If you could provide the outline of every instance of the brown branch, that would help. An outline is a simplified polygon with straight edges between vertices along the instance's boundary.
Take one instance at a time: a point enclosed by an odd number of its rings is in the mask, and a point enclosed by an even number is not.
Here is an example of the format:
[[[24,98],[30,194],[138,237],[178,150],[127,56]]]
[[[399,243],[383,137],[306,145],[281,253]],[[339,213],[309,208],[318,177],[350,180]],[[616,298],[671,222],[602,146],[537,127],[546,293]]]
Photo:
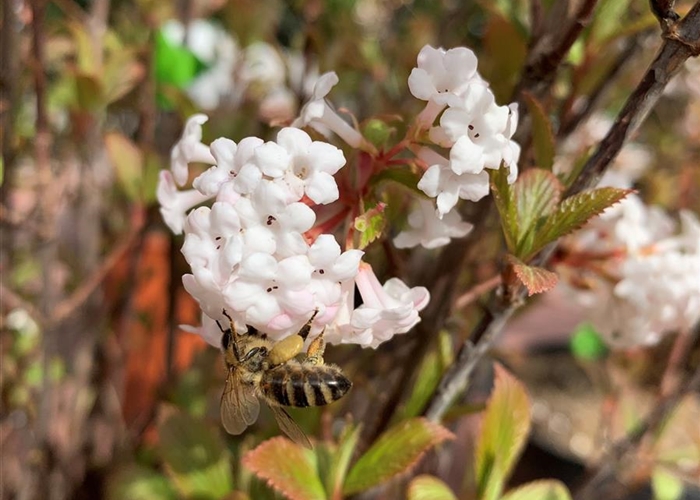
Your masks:
[[[675,76],[689,57],[697,55],[700,44],[700,2],[696,2],[689,12],[666,37],[659,53],[637,87],[628,99],[612,127],[595,152],[582,169],[581,173],[569,188],[568,195],[574,194],[597,184],[604,171],[615,158],[628,138],[639,126],[657,102],[670,79]]]
[[[587,24],[596,5],[598,0],[582,0],[577,10],[571,18],[562,22],[558,12],[554,7],[550,13],[550,21],[555,18],[557,24],[562,26],[561,30],[541,36],[529,56],[514,94],[515,100],[519,97],[522,91],[529,91],[539,98],[546,93],[556,77],[557,71],[568,52]]]
[[[58,303],[49,319],[49,324],[58,324],[66,319],[79,308],[86,303],[93,293],[123,256],[133,245],[136,239],[140,234],[143,229],[143,221],[134,227],[125,238],[121,239],[120,244],[109,253],[100,264],[88,277],[70,296]]]
[[[586,100],[579,110],[562,119],[562,124],[557,134],[559,139],[565,138],[573,132],[578,126],[583,121],[589,116],[600,100],[606,89],[609,88],[611,82],[615,80],[625,65],[631,58],[638,47],[638,41],[639,35],[625,41],[625,46],[620,53],[600,79],[598,83],[588,95]]]
[[[482,282],[478,283],[461,295],[458,298],[455,302],[454,307],[456,309],[461,309],[474,302],[480,296],[498,287],[502,282],[502,276],[499,274]]]

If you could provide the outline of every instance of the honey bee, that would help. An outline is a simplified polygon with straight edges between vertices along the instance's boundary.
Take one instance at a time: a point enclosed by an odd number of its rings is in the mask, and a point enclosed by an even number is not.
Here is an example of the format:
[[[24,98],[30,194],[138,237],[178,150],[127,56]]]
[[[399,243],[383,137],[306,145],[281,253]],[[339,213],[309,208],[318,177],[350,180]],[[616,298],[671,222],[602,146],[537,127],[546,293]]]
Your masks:
[[[317,313],[316,311],[298,333],[277,342],[272,341],[252,327],[248,326],[248,333],[238,334],[232,319],[224,310],[224,314],[229,320],[229,329],[225,330],[219,325],[223,333],[222,348],[228,373],[220,405],[222,424],[228,433],[238,435],[257,420],[260,408],[258,397],[263,399],[270,407],[281,429],[295,442],[307,448],[312,449],[310,440],[282,406],[298,407],[321,406],[340,400],[353,385],[337,366],[323,364],[323,355],[325,344],[322,334],[312,341],[306,353],[300,359],[296,358],[302,351],[304,342],[310,332],[311,324]]]

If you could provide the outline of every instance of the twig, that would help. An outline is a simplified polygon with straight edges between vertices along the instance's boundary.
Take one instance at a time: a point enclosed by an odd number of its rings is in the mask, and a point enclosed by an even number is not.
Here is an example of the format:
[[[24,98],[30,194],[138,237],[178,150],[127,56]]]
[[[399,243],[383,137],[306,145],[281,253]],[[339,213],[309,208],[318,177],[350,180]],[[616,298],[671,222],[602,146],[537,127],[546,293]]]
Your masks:
[[[538,42],[531,53],[524,68],[519,82],[514,93],[514,99],[518,97],[523,90],[529,91],[537,97],[544,95],[554,81],[557,71],[564,58],[588,22],[598,0],[583,0],[577,11],[567,22],[563,23],[563,28],[558,32],[541,36]]]
[[[625,46],[616,59],[610,66],[590,93],[589,93],[585,102],[578,111],[562,118],[562,124],[557,134],[559,139],[565,138],[574,131],[583,120],[587,118],[592,111],[596,106],[604,92],[617,77],[621,70],[630,59],[638,47],[638,36],[625,41]]]
[[[132,246],[137,237],[143,228],[143,221],[137,227],[133,228],[127,236],[122,240],[120,244],[109,253],[95,270],[90,275],[70,296],[58,303],[53,313],[49,318],[50,324],[57,324],[68,318],[71,314],[85,303],[122,257]]]
[[[614,124],[595,152],[585,165],[580,174],[569,189],[567,195],[575,194],[596,184],[609,164],[614,160],[627,139],[639,126],[657,102],[670,79],[675,76],[689,57],[697,55],[700,44],[700,2],[696,2],[687,15],[675,27],[672,35],[666,35],[666,39],[658,55],[620,112]]]
[[[472,303],[480,296],[498,287],[502,282],[502,276],[499,274],[482,282],[478,283],[459,297],[455,302],[454,307],[456,309],[461,309]]]
[[[444,375],[424,414],[430,420],[437,421],[441,419],[459,393],[463,391],[467,386],[471,376],[478,363],[491,348],[503,330],[505,325],[517,308],[516,306],[510,306],[499,313],[492,316],[488,315],[483,318],[472,333],[472,338],[479,338],[474,344],[472,340],[465,341],[460,350],[455,362]]]

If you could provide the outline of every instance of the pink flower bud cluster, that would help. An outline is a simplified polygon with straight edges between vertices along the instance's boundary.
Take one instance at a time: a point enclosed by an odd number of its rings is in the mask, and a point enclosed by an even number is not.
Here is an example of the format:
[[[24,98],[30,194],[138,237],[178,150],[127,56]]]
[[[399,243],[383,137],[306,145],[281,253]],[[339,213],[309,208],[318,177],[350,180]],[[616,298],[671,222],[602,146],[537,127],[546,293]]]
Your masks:
[[[583,305],[586,317],[612,346],[629,347],[656,343],[668,332],[688,332],[700,319],[700,222],[695,214],[687,211],[681,213],[681,228],[677,231],[674,221],[658,207],[646,205],[638,196],[633,194],[592,221],[587,228],[568,240],[569,249],[582,255],[599,256],[590,270],[583,272],[588,288],[574,291],[576,300]]]
[[[395,278],[380,286],[369,264],[361,263],[363,252],[352,248],[343,252],[332,234],[322,234],[311,241],[305,234],[316,225],[316,215],[312,207],[332,203],[338,199],[339,191],[333,175],[346,164],[343,152],[331,144],[313,140],[301,128],[281,128],[275,140],[266,142],[256,137],[246,137],[237,143],[227,138],[216,139],[208,146],[202,143],[202,125],[208,118],[203,115],[194,115],[187,123],[182,137],[173,149],[171,171],[162,171],[157,194],[164,220],[175,233],[185,232],[182,251],[193,272],[183,277],[184,287],[199,303],[206,317],[198,332],[213,345],[218,345],[221,333],[213,320],[224,320],[223,309],[229,312],[240,325],[252,325],[278,340],[296,331],[318,310],[312,329],[312,337],[326,327],[325,339],[335,343],[354,343],[374,347],[398,333],[405,333],[420,320],[418,313],[428,303],[429,295],[425,287],[410,288]],[[194,179],[191,190],[179,190],[187,181],[192,161],[213,165]],[[360,293],[362,304],[355,305],[355,285]],[[207,200],[213,200],[211,206],[192,207]]]

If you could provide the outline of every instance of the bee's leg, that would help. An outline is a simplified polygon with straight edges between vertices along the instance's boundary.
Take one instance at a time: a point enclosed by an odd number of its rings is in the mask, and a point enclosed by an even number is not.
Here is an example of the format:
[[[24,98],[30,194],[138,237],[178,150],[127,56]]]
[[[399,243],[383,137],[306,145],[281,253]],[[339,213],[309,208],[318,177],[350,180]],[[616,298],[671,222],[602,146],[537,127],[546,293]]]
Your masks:
[[[220,328],[225,334],[230,331],[232,337],[234,356],[235,354],[236,359],[241,360],[241,355],[239,345],[239,336],[236,330],[234,321],[232,317],[228,313],[225,308],[222,311],[224,315],[229,321],[229,331],[224,331],[220,325],[218,320],[216,321]]]
[[[325,341],[323,338],[323,330],[321,334],[312,341],[308,348],[306,358],[304,361],[305,364],[320,365],[324,365],[323,355],[325,348]]]
[[[305,341],[309,334],[311,327],[311,325],[313,321],[318,313],[318,309],[316,309],[310,318],[301,328],[297,334],[299,336]]]

